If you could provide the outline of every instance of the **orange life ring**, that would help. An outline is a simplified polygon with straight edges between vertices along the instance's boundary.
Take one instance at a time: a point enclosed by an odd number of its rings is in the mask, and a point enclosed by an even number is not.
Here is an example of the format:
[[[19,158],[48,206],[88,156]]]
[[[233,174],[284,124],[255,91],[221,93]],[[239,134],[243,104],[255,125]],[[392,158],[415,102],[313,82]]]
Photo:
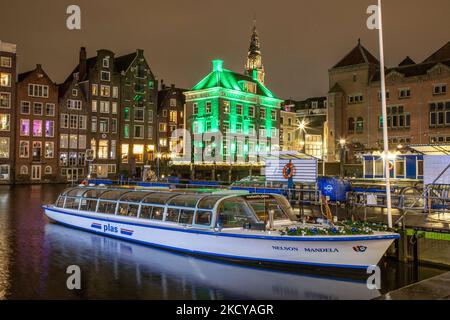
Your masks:
[[[88,182],[86,179],[82,181],[81,184],[85,186],[89,185],[88,184]]]
[[[282,173],[284,178],[287,179],[291,178],[293,177],[295,173],[295,169],[292,163],[287,163],[284,167]],[[287,172],[288,170],[289,168],[289,173]]]
[[[394,163],[391,161],[387,162],[390,164],[388,164],[389,170],[393,170],[394,168]]]

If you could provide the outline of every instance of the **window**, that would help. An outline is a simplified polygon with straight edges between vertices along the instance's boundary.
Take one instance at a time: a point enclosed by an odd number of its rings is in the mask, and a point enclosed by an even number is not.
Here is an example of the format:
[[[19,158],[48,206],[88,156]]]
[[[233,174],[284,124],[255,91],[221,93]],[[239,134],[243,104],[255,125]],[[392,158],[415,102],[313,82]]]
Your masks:
[[[11,93],[5,92],[1,92],[0,95],[0,108],[10,108],[11,106]],[[28,101],[28,105],[29,107],[29,103]]]
[[[11,74],[9,73],[0,72],[0,86],[7,87],[11,87]]]
[[[100,96],[105,97],[110,97],[110,86],[105,85],[101,85],[100,92]]]
[[[30,114],[30,102],[26,101],[21,101],[21,114]]]
[[[10,157],[9,150],[10,152],[9,146],[10,148],[10,141],[8,137],[0,137],[0,158],[8,158]]]
[[[195,103],[193,105],[193,114],[196,115],[197,115],[199,110],[198,109],[198,105],[199,104]]]
[[[90,146],[91,144],[91,148],[93,151],[93,158],[95,159],[97,156],[97,146],[96,141],[93,137],[91,140]]]
[[[441,95],[446,94],[447,90],[447,85],[445,84],[438,84],[433,86],[433,95]]]
[[[237,133],[241,133],[242,131],[242,123],[236,123],[236,131]]]
[[[98,159],[108,159],[108,140],[99,140],[98,153]]]
[[[148,121],[149,123],[153,123],[153,110],[148,110]]]
[[[238,104],[236,106],[236,114],[238,115],[242,115],[243,113],[243,109],[242,105]]]
[[[110,159],[115,159],[116,157],[116,140],[111,140],[110,157]]]
[[[87,116],[83,115],[79,115],[78,118],[79,116],[79,129],[83,129],[83,130],[87,129]]]
[[[108,172],[109,174],[113,174],[116,173],[116,165],[114,164],[110,164],[106,165],[108,166]]]
[[[55,104],[46,103],[46,105],[45,112],[46,116],[55,116]]]
[[[144,138],[144,126],[142,125],[135,125],[134,128],[134,137],[137,138]]]
[[[54,137],[54,121],[46,120],[45,123],[45,137]]]
[[[223,131],[224,133],[229,132],[230,128],[230,126],[229,121],[223,121],[222,123]]]
[[[19,142],[19,157],[22,158],[29,158],[29,141],[23,141],[23,140]]]
[[[125,124],[124,127],[124,138],[129,138],[129,124]]]
[[[399,89],[399,96],[398,94],[399,99],[403,99],[410,98],[411,96],[411,89],[409,88],[403,88]]]
[[[160,138],[159,141],[160,146],[165,147],[167,146],[167,139],[165,138]]]
[[[69,148],[72,149],[77,149],[78,147],[78,136],[76,135],[70,135],[69,138]]]
[[[0,114],[0,131],[10,131],[10,115],[8,114]]]
[[[33,114],[35,115],[39,115],[39,116],[43,114],[43,107],[42,103],[35,102],[33,105]]]
[[[144,109],[139,108],[139,109],[137,108],[135,109],[134,110],[134,121],[143,122],[144,120]]]
[[[28,87],[28,95],[32,97],[39,97],[48,98],[48,93],[49,87],[46,85],[29,84]]]
[[[410,128],[411,117],[409,112],[405,112],[405,110],[404,106],[391,106],[387,107],[387,124],[388,128],[399,129],[406,129]],[[379,128],[381,129],[383,126],[382,116],[379,116]]]
[[[20,169],[20,174],[23,175],[28,175],[28,167],[26,165],[22,165]]]
[[[97,132],[97,117],[92,117],[91,120],[91,131],[93,132]]]
[[[144,145],[140,144],[136,144],[134,145],[133,146],[133,154],[135,158],[136,163],[143,163],[144,159],[143,157],[144,155]]]
[[[61,118],[60,120],[61,124],[61,128],[68,128],[69,124],[69,115],[67,114],[61,114],[60,118]]]
[[[44,170],[44,174],[48,175],[52,174],[52,167],[50,166],[46,166]]]
[[[75,114],[71,114],[70,117],[70,129],[77,129],[78,127],[78,116]]]
[[[109,101],[100,101],[100,113],[109,113]]]
[[[98,108],[98,101],[96,100],[92,100],[91,106],[92,112],[97,112]]]
[[[162,117],[167,117],[167,110],[163,109],[165,110],[162,110]]]
[[[29,136],[30,134],[30,120],[28,119],[21,119],[20,122],[20,136]]]
[[[54,158],[54,142],[45,142],[44,149],[44,154],[45,158]]]
[[[271,110],[271,120],[274,121],[275,121],[277,117],[276,116],[276,110]]]
[[[352,117],[348,119],[348,132],[352,133],[353,132],[355,131],[355,122],[354,117],[353,119]]]
[[[356,104],[361,103],[365,100],[364,99],[362,94],[353,94],[348,96],[348,103],[351,104]]]
[[[358,117],[356,121],[356,133],[363,133],[364,129],[364,121],[362,117]]]
[[[128,163],[129,146],[129,144],[122,144],[121,147],[121,162],[124,163]]]
[[[386,90],[386,99],[389,100],[390,98],[390,94],[389,90]],[[381,91],[379,91],[378,94],[378,101],[381,101],[382,97]]]
[[[450,124],[450,101],[446,101],[448,102],[441,102],[431,103],[430,106],[430,127],[449,126]]]
[[[113,133],[117,133],[117,120],[116,118],[112,118],[111,121],[111,132]]]
[[[42,146],[42,142],[38,141],[34,141],[32,144],[32,161],[41,161]]]
[[[103,57],[102,66],[105,68],[109,68],[109,57],[105,57],[104,59]]]
[[[41,137],[42,135],[42,120],[33,120],[33,136],[37,137]]]
[[[211,102],[206,102],[205,109],[205,113],[209,114],[210,113],[212,112],[212,106]]]
[[[101,71],[101,80],[104,81],[108,81],[109,83],[110,79],[110,72],[105,71]]]
[[[107,118],[100,118],[99,121],[99,132],[102,133],[108,133],[109,131],[109,119]]]
[[[78,90],[76,89],[72,89],[72,96],[76,97],[77,95],[78,97]]]
[[[98,85],[96,84],[92,84],[91,92],[93,96],[97,96],[98,94]]]
[[[223,108],[223,110],[225,114],[229,114],[230,112],[230,102],[228,101],[224,101]]]
[[[81,110],[82,108],[82,101],[78,100],[68,99],[67,102],[67,108],[70,109],[77,110]]]
[[[167,124],[165,123],[161,123],[160,121],[159,126],[159,132],[166,132],[167,130]]]
[[[249,106],[248,109],[248,113],[249,117],[255,117],[255,107],[253,106]]]
[[[79,135],[78,138],[78,148],[81,149],[86,149],[86,135]]]
[[[1,57],[0,58],[0,66],[6,68],[11,68],[12,66],[12,59],[11,57],[7,57],[3,56]]]
[[[118,110],[118,103],[116,102],[112,102],[112,108],[111,110],[112,114],[117,114]]]
[[[170,98],[170,107],[176,107],[177,105],[177,100],[174,98]]]
[[[255,125],[253,124],[249,124],[248,126],[249,130],[249,134],[254,136],[256,133],[255,129]]]
[[[260,108],[260,117],[261,119],[265,119],[266,117],[266,112],[265,108]]]
[[[67,149],[68,147],[68,134],[61,134],[60,137],[60,148]]]
[[[169,121],[175,123],[177,123],[177,111],[170,111],[169,116]]]
[[[151,139],[153,138],[153,126],[148,126],[148,133],[147,131],[148,135],[148,138]]]

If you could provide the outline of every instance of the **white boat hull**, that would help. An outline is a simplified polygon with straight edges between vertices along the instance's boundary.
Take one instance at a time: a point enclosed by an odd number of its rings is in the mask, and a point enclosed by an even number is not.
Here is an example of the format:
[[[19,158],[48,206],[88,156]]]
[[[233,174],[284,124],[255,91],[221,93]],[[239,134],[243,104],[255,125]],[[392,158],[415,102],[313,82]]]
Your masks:
[[[198,229],[181,227],[175,224],[159,223],[154,223],[127,217],[103,214],[81,213],[75,210],[56,208],[52,206],[44,206],[45,213],[51,220],[69,226],[147,245],[190,253],[228,259],[247,260],[261,262],[331,267],[364,269],[372,265],[376,265],[398,235],[391,233],[378,233],[373,235],[355,236],[327,236],[299,237],[271,235],[261,231],[245,232],[229,230],[224,230],[217,232],[207,229],[202,230]]]

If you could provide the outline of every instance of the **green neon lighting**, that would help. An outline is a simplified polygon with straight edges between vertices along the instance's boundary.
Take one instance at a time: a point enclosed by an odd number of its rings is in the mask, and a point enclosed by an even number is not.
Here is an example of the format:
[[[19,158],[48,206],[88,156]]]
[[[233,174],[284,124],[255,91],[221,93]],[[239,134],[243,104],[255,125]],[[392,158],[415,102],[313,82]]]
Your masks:
[[[140,101],[142,98],[142,96],[140,95],[135,95],[134,97],[134,101]]]
[[[212,61],[213,65],[213,71],[219,71],[219,72],[223,71],[223,60],[219,60],[217,59]]]
[[[127,124],[125,124],[124,129],[124,138],[129,138],[129,125]]]

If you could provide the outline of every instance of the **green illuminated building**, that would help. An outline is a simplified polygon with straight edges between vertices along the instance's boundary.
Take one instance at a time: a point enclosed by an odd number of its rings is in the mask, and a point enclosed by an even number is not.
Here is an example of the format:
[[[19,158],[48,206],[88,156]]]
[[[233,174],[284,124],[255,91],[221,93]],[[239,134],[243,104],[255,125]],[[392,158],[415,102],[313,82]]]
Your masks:
[[[257,70],[253,70],[253,77],[237,73],[223,68],[223,61],[214,59],[212,71],[189,91],[185,92],[186,100],[186,129],[190,131],[192,159],[195,164],[204,164],[253,165],[259,162],[263,154],[279,149],[279,120],[281,100],[275,97],[258,79],[259,74]]]

